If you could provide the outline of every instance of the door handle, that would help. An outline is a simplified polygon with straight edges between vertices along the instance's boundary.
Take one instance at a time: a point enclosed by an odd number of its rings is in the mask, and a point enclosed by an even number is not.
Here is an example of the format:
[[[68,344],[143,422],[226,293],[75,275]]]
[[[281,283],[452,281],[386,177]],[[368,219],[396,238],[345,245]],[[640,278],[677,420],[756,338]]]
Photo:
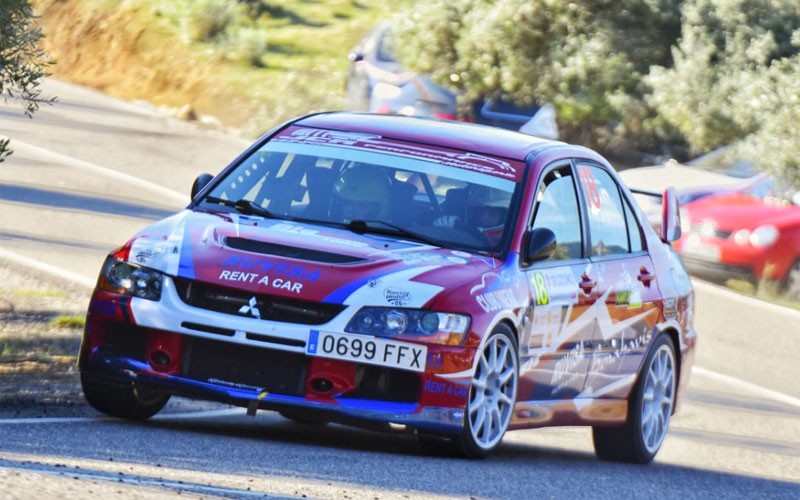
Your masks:
[[[585,272],[581,277],[581,281],[579,286],[583,291],[588,296],[591,292],[597,285],[596,281],[592,280]]]
[[[649,287],[651,283],[654,279],[655,275],[649,272],[649,271],[646,267],[642,266],[640,269],[640,273],[637,278],[640,281],[647,287]]]

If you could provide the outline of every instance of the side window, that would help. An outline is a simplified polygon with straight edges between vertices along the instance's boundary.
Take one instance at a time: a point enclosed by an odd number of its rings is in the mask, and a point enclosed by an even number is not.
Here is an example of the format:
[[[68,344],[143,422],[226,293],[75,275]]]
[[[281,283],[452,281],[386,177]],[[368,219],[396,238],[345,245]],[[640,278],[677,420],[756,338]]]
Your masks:
[[[601,168],[593,165],[579,164],[577,168],[580,181],[585,196],[592,256],[598,256],[625,253],[641,249],[642,244],[638,229],[630,209],[624,201],[617,184],[608,172]]]
[[[644,249],[643,241],[639,225],[634,215],[633,210],[627,200],[623,200],[623,206],[628,228],[628,235],[631,253],[641,251]]]
[[[557,248],[551,259],[576,259],[582,257],[582,246],[581,225],[574,180],[568,164],[547,172],[541,181],[537,191],[535,212],[532,228],[548,228],[556,234]]]

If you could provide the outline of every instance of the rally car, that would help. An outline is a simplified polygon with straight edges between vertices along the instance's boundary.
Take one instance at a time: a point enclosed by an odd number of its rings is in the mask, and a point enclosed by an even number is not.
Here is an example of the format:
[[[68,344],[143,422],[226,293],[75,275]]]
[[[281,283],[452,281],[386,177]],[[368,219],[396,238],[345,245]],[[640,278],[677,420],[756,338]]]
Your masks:
[[[235,404],[253,414],[265,408],[299,421],[395,424],[416,433],[425,448],[455,450],[468,457],[486,457],[500,442],[506,430],[559,425],[592,426],[595,450],[601,458],[643,463],[651,461],[660,448],[691,368],[696,335],[693,325],[693,289],[681,261],[670,245],[680,234],[675,191],[664,192],[664,217],[659,234],[650,226],[609,163],[591,149],[479,125],[407,117],[350,113],[324,113],[299,118],[281,125],[258,140],[218,175],[201,174],[192,187],[192,201],[184,210],[146,228],[106,258],[90,303],[79,361],[83,391],[88,402],[99,411],[122,418],[145,419],[159,412],[172,395]]]

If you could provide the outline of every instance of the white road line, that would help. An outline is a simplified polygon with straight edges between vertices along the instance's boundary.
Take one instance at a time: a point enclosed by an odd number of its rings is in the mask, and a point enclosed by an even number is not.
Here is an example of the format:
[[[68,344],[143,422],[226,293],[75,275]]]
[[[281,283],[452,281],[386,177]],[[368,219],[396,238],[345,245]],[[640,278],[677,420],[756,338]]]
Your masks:
[[[696,279],[691,279],[695,289],[702,289],[703,291],[715,294],[727,300],[731,300],[751,307],[755,302],[759,306],[774,313],[783,314],[790,317],[796,321],[800,321],[800,311],[743,295],[728,289]]]
[[[737,388],[745,390],[753,394],[773,400],[781,403],[800,408],[800,399],[787,394],[758,385],[738,378],[713,371],[702,367],[694,366],[692,369],[692,376],[697,375],[704,376]]]
[[[95,279],[91,279],[84,276],[56,266],[36,260],[6,249],[0,248],[0,259],[4,259],[12,262],[32,269],[49,274],[58,278],[64,279],[81,286],[92,289],[95,285]]]
[[[156,183],[149,181],[105,167],[84,161],[15,139],[13,139],[13,149],[20,153],[25,152],[40,158],[63,164],[86,171],[122,181],[155,192],[172,201],[184,206],[190,201],[187,193],[180,193]],[[0,140],[9,139],[5,135],[0,135]]]

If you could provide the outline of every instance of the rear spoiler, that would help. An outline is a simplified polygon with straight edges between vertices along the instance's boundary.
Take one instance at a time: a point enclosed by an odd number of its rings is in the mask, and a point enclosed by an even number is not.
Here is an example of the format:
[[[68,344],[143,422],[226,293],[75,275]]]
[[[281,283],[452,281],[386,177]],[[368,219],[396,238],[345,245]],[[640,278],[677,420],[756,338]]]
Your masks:
[[[673,187],[669,187],[661,193],[653,191],[635,188],[629,188],[632,193],[653,197],[661,198],[662,214],[660,232],[659,236],[662,241],[666,243],[674,242],[680,238],[681,232],[680,211],[677,190]]]

